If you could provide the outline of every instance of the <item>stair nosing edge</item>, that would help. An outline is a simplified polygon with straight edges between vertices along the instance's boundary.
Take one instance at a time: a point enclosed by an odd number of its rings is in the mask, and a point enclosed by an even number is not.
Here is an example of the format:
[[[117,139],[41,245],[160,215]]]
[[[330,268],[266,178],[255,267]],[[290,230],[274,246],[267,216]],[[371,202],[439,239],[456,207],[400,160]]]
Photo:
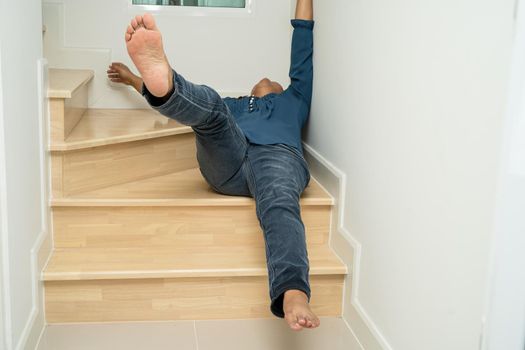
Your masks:
[[[72,90],[67,92],[68,93],[58,92],[50,88],[47,93],[47,98],[50,99],[71,99],[76,91],[80,88],[94,79],[94,70],[88,69],[59,69],[61,70],[85,71],[91,72],[90,73],[90,75],[79,84]],[[59,68],[49,68],[52,69],[57,69]]]
[[[201,271],[197,270],[150,270],[145,272],[141,271],[92,272],[88,273],[84,272],[43,272],[42,279],[45,282],[62,281],[83,281],[106,280],[154,279],[162,279],[166,278],[170,279],[179,278],[210,278],[231,277],[235,278],[268,276],[266,267],[262,268],[240,269],[222,269]],[[344,265],[342,266],[333,266],[325,268],[310,268],[310,276],[340,275],[344,276],[348,275],[348,268]]]
[[[247,197],[243,198],[223,199],[136,199],[70,199],[55,199],[50,201],[50,206],[53,207],[183,207],[216,207],[221,206],[228,207],[251,206],[255,206],[254,199]],[[310,198],[308,199],[301,199],[301,206],[333,206],[334,202],[333,198]]]
[[[153,139],[179,135],[189,134],[193,132],[192,127],[184,126],[167,130],[156,131],[118,136],[102,139],[98,139],[86,141],[65,142],[61,143],[51,144],[49,148],[49,152],[66,152],[113,145]]]

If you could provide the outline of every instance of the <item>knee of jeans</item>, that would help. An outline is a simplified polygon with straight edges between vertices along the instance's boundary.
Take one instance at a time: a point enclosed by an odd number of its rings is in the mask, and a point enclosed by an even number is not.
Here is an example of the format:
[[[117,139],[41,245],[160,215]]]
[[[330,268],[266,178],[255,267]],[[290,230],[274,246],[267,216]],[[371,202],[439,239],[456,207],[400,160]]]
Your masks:
[[[262,219],[266,218],[269,215],[274,215],[271,213],[282,212],[286,212],[292,214],[293,217],[300,217],[300,194],[295,190],[291,188],[284,188],[281,186],[269,186],[259,191],[258,191],[256,199],[258,216]]]
[[[299,184],[295,179],[291,178],[284,178],[280,179],[277,179],[268,184],[264,186],[259,187],[261,199],[271,199],[275,201],[280,199],[285,200],[291,200],[298,199],[301,193]]]

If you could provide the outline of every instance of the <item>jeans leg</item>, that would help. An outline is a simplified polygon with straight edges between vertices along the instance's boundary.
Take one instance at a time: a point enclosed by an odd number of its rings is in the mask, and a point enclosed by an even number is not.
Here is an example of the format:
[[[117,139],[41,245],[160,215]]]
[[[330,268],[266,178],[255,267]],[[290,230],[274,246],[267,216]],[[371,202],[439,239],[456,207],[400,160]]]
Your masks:
[[[151,106],[165,116],[176,120],[185,125],[191,126],[195,133],[197,146],[197,157],[201,172],[206,180],[215,190],[219,190],[223,185],[239,173],[246,155],[248,143],[242,131],[236,123],[231,113],[217,92],[208,86],[194,84],[186,80],[179,74],[173,71],[174,92],[167,98],[159,99],[150,94],[147,88],[143,85],[143,95]]]
[[[269,284],[271,303],[271,311],[276,317],[284,318],[283,304],[284,292],[290,289],[298,289],[304,291],[310,300],[311,291],[309,284],[309,263],[306,245],[305,231],[300,212],[300,197],[310,178],[308,167],[302,156],[281,145],[249,145],[247,161],[249,174],[247,176],[250,189],[256,201],[257,216],[264,233],[269,280]]]

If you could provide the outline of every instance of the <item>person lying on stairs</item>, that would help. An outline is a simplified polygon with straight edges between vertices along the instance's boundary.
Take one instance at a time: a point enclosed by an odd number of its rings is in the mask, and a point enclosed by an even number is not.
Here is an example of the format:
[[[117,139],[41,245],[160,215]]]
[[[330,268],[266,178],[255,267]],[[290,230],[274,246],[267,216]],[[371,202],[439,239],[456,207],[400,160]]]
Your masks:
[[[197,158],[201,173],[211,188],[222,194],[254,197],[256,205],[256,213],[264,234],[270,293],[270,310],[275,316],[285,319],[291,329],[298,331],[304,328],[317,328],[321,323],[310,307],[311,293],[309,279],[309,262],[306,245],[305,230],[300,211],[300,197],[310,180],[310,173],[302,151],[301,130],[308,118],[312,96],[313,67],[312,63],[313,47],[313,0],[297,0],[296,18],[290,21],[294,29],[292,40],[290,75],[291,82],[286,90],[277,82],[264,78],[253,87],[250,96],[222,99],[217,92],[208,86],[193,84],[172,68],[165,54],[161,34],[152,15],[146,14],[133,18],[125,33],[125,40],[128,52],[141,76],[134,75],[124,64],[116,62],[109,67],[108,76],[111,81],[133,86],[153,108],[162,114],[192,128],[196,134]]]

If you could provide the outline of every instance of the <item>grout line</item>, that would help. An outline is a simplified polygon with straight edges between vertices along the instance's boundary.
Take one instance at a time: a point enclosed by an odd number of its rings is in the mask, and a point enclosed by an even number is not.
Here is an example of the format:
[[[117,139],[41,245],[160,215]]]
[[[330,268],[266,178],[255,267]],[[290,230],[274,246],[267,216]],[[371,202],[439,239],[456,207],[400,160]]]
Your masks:
[[[41,331],[37,339],[35,350],[42,349],[43,346],[45,346],[43,341],[44,335],[48,326],[47,324],[44,324],[44,326]]]
[[[345,317],[342,317],[343,321],[346,325],[349,330],[358,344],[360,346],[361,350],[365,350],[365,349],[358,337],[356,335],[354,331],[348,322]]]
[[[194,335],[196,347],[196,350],[199,350],[198,336],[197,333],[196,320],[193,321],[194,325]]]

